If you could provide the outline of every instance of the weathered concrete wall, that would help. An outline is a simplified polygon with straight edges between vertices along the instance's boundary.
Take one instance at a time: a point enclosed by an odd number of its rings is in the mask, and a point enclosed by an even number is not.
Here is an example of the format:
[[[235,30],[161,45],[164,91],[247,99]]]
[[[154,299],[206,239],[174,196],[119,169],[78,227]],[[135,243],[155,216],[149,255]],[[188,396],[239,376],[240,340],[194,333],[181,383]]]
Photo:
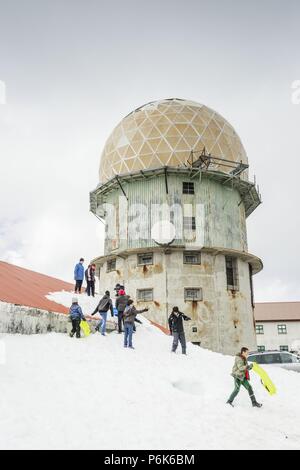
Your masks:
[[[109,273],[106,272],[106,262],[101,270],[100,283],[102,290],[107,288],[113,292],[113,288],[117,282],[125,284],[127,293],[136,299],[137,289],[153,288],[154,298],[152,302],[137,302],[138,308],[150,307],[147,318],[167,327],[167,319],[172,307],[176,305],[190,317],[193,321],[185,323],[186,332],[188,340],[201,343],[203,347],[228,354],[234,354],[243,346],[247,346],[251,349],[256,349],[255,331],[251,301],[251,295],[248,263],[238,259],[239,290],[235,292],[227,291],[225,256],[202,253],[201,264],[195,265],[183,264],[183,251],[178,251],[167,254],[160,252],[154,252],[154,265],[138,266],[137,261],[137,254],[131,254],[125,259],[117,258],[117,270]],[[203,301],[184,301],[184,291],[186,287],[202,287]],[[193,328],[197,328],[197,332],[193,332]]]
[[[7,333],[34,334],[52,332],[66,333],[68,330],[68,317],[65,315],[46,311],[35,308],[22,306],[1,302],[0,303],[0,333]]]
[[[72,327],[67,315],[51,312],[35,308],[6,303],[0,301],[0,333],[36,334],[43,334],[51,332],[62,333],[69,333]],[[116,323],[110,318],[108,318],[107,325],[107,333],[116,330]],[[99,320],[97,319],[90,321],[89,322],[91,333],[94,333]]]

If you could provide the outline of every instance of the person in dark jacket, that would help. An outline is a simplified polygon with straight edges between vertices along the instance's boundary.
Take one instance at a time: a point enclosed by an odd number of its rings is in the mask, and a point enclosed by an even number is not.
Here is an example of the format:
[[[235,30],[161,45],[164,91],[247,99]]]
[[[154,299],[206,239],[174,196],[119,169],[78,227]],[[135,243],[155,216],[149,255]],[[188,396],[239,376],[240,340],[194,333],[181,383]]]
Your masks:
[[[130,296],[126,295],[125,291],[121,288],[118,292],[118,295],[116,299],[115,306],[117,308],[118,312],[118,334],[122,333],[123,314],[129,300]]]
[[[94,298],[95,294],[95,270],[96,268],[95,264],[90,264],[86,270],[85,273],[85,280],[86,278],[87,287],[86,291],[88,296],[92,295]]]
[[[234,379],[234,384],[235,388],[227,402],[229,404],[233,407],[233,402],[240,390],[240,387],[243,386],[247,391],[252,402],[252,406],[260,408],[263,405],[257,402],[252,388],[250,384],[250,376],[249,372],[252,368],[254,364],[248,364],[247,360],[249,352],[248,348],[243,347],[240,353],[236,355],[235,360],[234,367],[233,365],[232,375]]]
[[[101,319],[96,329],[101,332],[101,335],[105,336],[106,330],[107,314],[109,309],[111,311],[111,315],[113,318],[114,314],[113,309],[113,305],[112,301],[110,297],[110,292],[106,291],[104,296],[101,299],[93,313],[90,315],[94,315],[98,312],[100,313]]]
[[[80,338],[80,326],[81,320],[86,321],[81,308],[78,304],[78,300],[75,296],[72,300],[72,305],[71,305],[69,313],[72,324],[72,329],[70,333],[70,337],[73,337],[76,332],[76,338]]]
[[[142,313],[143,313],[149,310],[148,308],[143,309],[141,310],[137,310],[135,306],[133,304],[133,300],[129,299],[123,315],[124,317],[124,346],[125,348],[129,347],[130,349],[134,349],[132,342],[133,331],[133,327],[135,319],[137,314]]]
[[[84,265],[83,267],[84,259],[82,258],[81,257],[79,263],[76,264],[74,271],[74,279],[76,283],[75,286],[75,294],[80,293],[81,293],[82,284],[84,279]]]
[[[192,320],[191,319],[179,311],[178,307],[173,307],[172,313],[170,315],[168,321],[169,325],[170,333],[173,337],[172,352],[176,352],[178,344],[180,340],[182,350],[182,354],[186,355],[186,342],[183,324],[183,320],[186,321]]]

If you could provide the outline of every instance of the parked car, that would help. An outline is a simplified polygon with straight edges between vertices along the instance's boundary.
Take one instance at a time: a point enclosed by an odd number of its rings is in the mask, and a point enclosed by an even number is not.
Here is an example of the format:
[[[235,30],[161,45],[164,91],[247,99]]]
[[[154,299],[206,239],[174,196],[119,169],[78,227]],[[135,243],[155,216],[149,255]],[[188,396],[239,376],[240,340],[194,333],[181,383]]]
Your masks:
[[[264,352],[252,352],[249,354],[248,361],[251,362],[256,362],[257,364],[266,365],[278,366],[283,368],[289,370],[300,372],[300,362],[299,358],[295,355],[288,352],[278,351],[266,351]]]

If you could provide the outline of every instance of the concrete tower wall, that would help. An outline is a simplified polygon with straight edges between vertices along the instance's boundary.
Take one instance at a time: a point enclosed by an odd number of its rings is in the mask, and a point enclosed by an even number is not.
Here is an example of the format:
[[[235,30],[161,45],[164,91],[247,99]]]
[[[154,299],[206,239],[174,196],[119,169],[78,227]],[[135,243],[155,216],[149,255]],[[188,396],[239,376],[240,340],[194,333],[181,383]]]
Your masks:
[[[175,304],[193,320],[184,324],[188,340],[199,343],[205,348],[230,354],[234,354],[238,349],[244,345],[254,349],[256,345],[250,286],[249,265],[246,261],[239,260],[237,265],[239,285],[237,291],[228,290],[224,255],[201,254],[201,265],[188,265],[183,263],[183,251],[174,251],[168,254],[163,251],[153,253],[153,265],[138,266],[138,254],[131,254],[126,259],[116,258],[116,271],[107,272],[106,262],[101,268],[100,275],[100,285],[111,290],[117,282],[125,284],[126,292],[137,300],[139,289],[153,289],[153,300],[149,302],[136,301],[138,308],[149,307],[148,318],[166,327],[168,315]],[[198,288],[202,289],[202,301],[184,300],[184,288]]]
[[[168,176],[168,194],[166,190],[166,182],[163,174],[147,181],[142,179],[127,183],[122,186],[128,198],[128,205],[120,188],[108,193],[105,199],[105,209],[109,206],[113,207],[114,211],[107,210],[106,223],[107,233],[111,233],[113,237],[106,237],[105,244],[105,255],[109,254],[116,249],[120,250],[133,249],[156,246],[151,236],[151,228],[160,219],[167,217],[157,212],[154,205],[175,207],[173,223],[177,234],[182,233],[183,216],[192,214],[196,219],[196,226],[200,234],[200,240],[190,241],[190,237],[177,238],[171,246],[182,245],[188,242],[191,248],[199,248],[199,244],[209,247],[223,247],[247,252],[246,220],[245,211],[239,192],[235,189],[221,184],[205,177],[192,179],[185,175],[177,174]],[[183,194],[183,182],[194,183],[195,195]]]

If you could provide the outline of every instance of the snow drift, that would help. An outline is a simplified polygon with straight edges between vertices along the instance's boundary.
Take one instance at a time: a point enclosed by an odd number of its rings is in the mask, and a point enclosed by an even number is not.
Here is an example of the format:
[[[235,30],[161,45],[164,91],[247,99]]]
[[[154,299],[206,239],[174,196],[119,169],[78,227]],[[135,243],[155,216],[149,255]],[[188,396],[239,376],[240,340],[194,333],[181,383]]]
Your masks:
[[[300,449],[300,374],[273,367],[267,369],[278,389],[278,394],[273,397],[268,395],[255,374],[251,374],[251,381],[258,400],[264,404],[263,409],[252,409],[247,393],[242,389],[233,409],[225,403],[233,387],[233,380],[230,375],[234,358],[204,350],[189,343],[187,356],[170,353],[171,339],[149,323],[145,318],[142,326],[138,325],[134,340],[135,350],[123,349],[123,336],[113,332],[105,337],[95,334],[80,340],[56,333],[29,336],[15,335],[2,335],[0,342],[5,346],[6,360],[0,367],[1,380],[0,431],[0,449],[226,449]],[[94,302],[81,295],[79,304]],[[91,308],[86,305],[86,313]]]

